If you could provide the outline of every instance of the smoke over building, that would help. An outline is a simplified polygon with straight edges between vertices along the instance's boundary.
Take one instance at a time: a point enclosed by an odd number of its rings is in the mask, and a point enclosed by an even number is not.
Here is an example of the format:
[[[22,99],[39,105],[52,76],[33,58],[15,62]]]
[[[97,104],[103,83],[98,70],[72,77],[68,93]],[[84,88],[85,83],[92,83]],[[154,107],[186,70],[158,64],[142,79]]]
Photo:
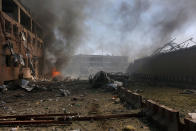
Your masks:
[[[40,22],[46,32],[44,36],[46,45],[45,51],[45,55],[47,66],[45,68],[46,72],[52,70],[50,69],[53,65],[59,70],[63,71],[69,61],[70,56],[74,55],[77,49],[86,46],[86,50],[84,48],[83,52],[87,50],[89,54],[92,54],[101,48],[104,48],[105,52],[116,55],[129,56],[131,60],[147,55],[151,54],[153,50],[172,38],[176,36],[181,36],[186,29],[190,25],[194,23],[195,13],[195,9],[196,1],[190,0],[186,5],[186,0],[168,0],[164,1],[158,0],[159,1],[145,0],[134,0],[130,1],[126,0],[120,1],[106,1],[102,0],[95,2],[88,0],[59,0],[58,2],[53,0],[44,0],[40,1],[36,0],[21,0],[25,5],[29,7],[34,15]],[[112,44],[114,48],[110,48]]]
[[[112,56],[94,55],[75,55],[77,56],[73,56],[68,65],[64,71],[63,73],[65,74],[65,75],[78,77],[79,76],[83,77],[87,77],[91,74],[95,74],[99,71],[114,72],[114,73],[121,72],[126,72],[127,66],[128,68],[128,57],[124,56]]]

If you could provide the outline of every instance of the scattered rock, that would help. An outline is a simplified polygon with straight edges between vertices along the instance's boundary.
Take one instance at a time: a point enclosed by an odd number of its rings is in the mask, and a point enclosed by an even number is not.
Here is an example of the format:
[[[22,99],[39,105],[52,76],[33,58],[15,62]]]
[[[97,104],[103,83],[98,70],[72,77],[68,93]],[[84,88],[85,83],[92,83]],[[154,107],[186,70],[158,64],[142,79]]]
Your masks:
[[[143,93],[145,91],[138,89],[134,90],[135,93]]]
[[[179,94],[196,94],[196,90],[192,90],[186,89],[187,90],[182,90],[184,91]]]
[[[64,108],[62,109],[64,113],[67,113],[66,109]]]
[[[114,84],[117,84],[118,87],[122,87],[123,86],[123,82],[115,81],[114,80]]]
[[[50,100],[50,102],[54,100],[52,99],[48,99],[49,102]]]
[[[114,83],[109,83],[111,84],[107,84],[107,87],[110,88],[117,90],[118,85]]]
[[[80,95],[80,97],[85,97],[85,95]]]
[[[114,99],[118,98],[118,96],[114,96],[113,95],[112,100],[116,100]]]
[[[196,120],[196,113],[188,113],[189,116],[194,120]]]
[[[81,129],[75,129],[73,130],[69,130],[72,131],[81,131]]]
[[[27,91],[30,92],[34,89],[34,86],[29,86],[28,83],[29,85],[29,81],[24,79],[21,81],[21,85],[20,86]]]
[[[77,101],[79,99],[76,97],[74,97],[70,100],[73,101]]]
[[[25,96],[25,94],[15,94],[14,97],[16,98],[20,98]]]
[[[96,74],[91,81],[92,81],[91,84],[92,82],[92,87],[95,88],[99,88],[103,86],[108,84],[109,82],[110,84],[110,80],[111,81],[106,72],[102,71],[101,71],[97,73]]]
[[[109,128],[108,131],[117,131],[113,128]]]
[[[6,92],[8,90],[6,86],[7,85],[1,85],[0,88],[0,92]]]
[[[15,127],[17,128],[11,128],[10,131],[18,131],[19,129],[19,127]]]
[[[45,91],[48,89],[45,87],[41,87],[39,88]]]
[[[125,131],[135,131],[136,130],[133,126],[129,125],[127,126],[122,130]]]
[[[69,96],[71,94],[69,90],[61,89],[59,89],[61,97],[62,96]]]
[[[120,102],[120,98],[116,98],[118,99],[115,99],[114,104],[119,104]]]

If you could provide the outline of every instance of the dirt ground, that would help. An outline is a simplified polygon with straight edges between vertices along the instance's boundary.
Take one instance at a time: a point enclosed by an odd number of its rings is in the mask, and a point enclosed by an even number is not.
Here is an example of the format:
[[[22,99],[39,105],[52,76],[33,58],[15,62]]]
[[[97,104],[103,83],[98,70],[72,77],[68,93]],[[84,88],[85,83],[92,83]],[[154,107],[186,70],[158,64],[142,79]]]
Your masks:
[[[75,113],[79,113],[83,116],[96,115],[119,114],[130,113],[137,113],[139,110],[134,110],[127,108],[121,103],[116,99],[111,99],[116,95],[111,92],[106,91],[102,89],[92,89],[87,81],[76,81],[72,82],[36,82],[37,88],[29,92],[28,92],[23,89],[19,88],[13,89],[14,90],[9,89],[5,92],[0,94],[0,115],[14,115],[35,114],[58,113],[69,113],[67,112]],[[9,130],[26,131],[69,131],[79,129],[82,131],[121,131],[125,126],[130,125],[136,128],[136,131],[146,131],[153,130],[148,125],[149,123],[144,120],[140,120],[137,118],[130,118],[126,119],[116,119],[100,121],[78,122],[74,122],[70,125],[60,126],[38,127],[0,127],[0,130],[5,131]],[[67,95],[63,96],[61,91],[59,89],[67,90],[71,93],[67,97]]]
[[[183,92],[188,89],[186,89],[174,87],[164,86],[151,86],[145,85],[138,84],[134,85],[130,85],[128,88],[133,91],[137,91],[140,94],[146,99],[151,99],[159,103],[167,106],[176,110],[180,112],[180,117],[183,118],[186,116],[188,116],[188,113],[195,113],[196,111],[196,93],[190,94],[189,93],[185,94]]]

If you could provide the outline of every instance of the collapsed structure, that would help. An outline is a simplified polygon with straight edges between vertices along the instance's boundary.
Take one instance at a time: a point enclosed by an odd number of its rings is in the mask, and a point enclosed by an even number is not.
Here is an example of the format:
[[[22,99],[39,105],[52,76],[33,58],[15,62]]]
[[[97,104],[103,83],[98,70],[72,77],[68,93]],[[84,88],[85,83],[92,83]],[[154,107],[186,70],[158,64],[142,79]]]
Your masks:
[[[195,43],[192,38],[191,38],[179,44],[175,44],[173,40],[157,50],[150,56],[136,60],[132,63],[129,65],[128,70],[130,76],[133,80],[150,81],[157,82],[161,82],[184,83],[195,84],[196,76],[196,61],[195,63],[194,59],[196,56],[196,48]]]
[[[15,80],[21,78],[26,78],[39,77],[41,74],[41,67],[43,59],[43,51],[44,43],[41,37],[42,37],[42,32],[41,28],[38,23],[36,23],[35,19],[33,19],[29,10],[23,6],[21,2],[17,0],[0,0],[0,38],[1,42],[0,51],[0,83],[7,81]]]

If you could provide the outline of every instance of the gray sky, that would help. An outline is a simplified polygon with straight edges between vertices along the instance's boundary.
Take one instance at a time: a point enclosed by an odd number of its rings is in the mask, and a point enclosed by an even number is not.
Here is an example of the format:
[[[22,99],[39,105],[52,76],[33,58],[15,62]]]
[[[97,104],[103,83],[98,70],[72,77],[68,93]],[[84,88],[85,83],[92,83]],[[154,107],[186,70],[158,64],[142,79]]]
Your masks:
[[[46,41],[47,47],[45,51],[48,61],[56,65],[54,66],[60,65],[65,66],[69,59],[74,54],[88,54],[121,55],[129,56],[130,60],[133,60],[151,54],[155,50],[171,40],[171,39],[176,38],[176,42],[181,42],[193,37],[196,39],[195,35],[196,33],[196,0],[95,0],[41,0],[23,0],[26,6],[30,7],[31,9],[37,17],[42,26],[47,30],[45,39]],[[63,58],[64,63],[61,63]]]
[[[177,19],[183,15],[183,11],[189,11],[188,6],[182,7],[180,1],[184,2],[184,0],[179,0],[180,4],[172,5],[178,0],[171,0],[171,3],[169,0],[163,1],[159,0],[155,1],[151,0],[145,0],[149,2],[147,3],[143,0],[137,0],[141,2],[137,4],[136,0],[109,0],[105,1],[100,1],[95,4],[94,10],[87,11],[90,15],[85,23],[87,26],[85,41],[84,40],[77,49],[76,54],[97,54],[120,55],[126,55],[130,57],[130,59],[136,59],[136,58],[151,54],[153,50],[169,41],[173,38],[177,38],[176,42],[180,42],[185,40],[191,37],[195,37],[196,32],[195,19],[192,19],[192,16],[179,19],[180,20],[188,21],[180,24],[176,26],[174,22],[175,29],[162,34],[162,30],[164,30],[161,24],[168,21],[174,21],[178,24],[175,19]],[[170,27],[168,28],[174,28]]]

